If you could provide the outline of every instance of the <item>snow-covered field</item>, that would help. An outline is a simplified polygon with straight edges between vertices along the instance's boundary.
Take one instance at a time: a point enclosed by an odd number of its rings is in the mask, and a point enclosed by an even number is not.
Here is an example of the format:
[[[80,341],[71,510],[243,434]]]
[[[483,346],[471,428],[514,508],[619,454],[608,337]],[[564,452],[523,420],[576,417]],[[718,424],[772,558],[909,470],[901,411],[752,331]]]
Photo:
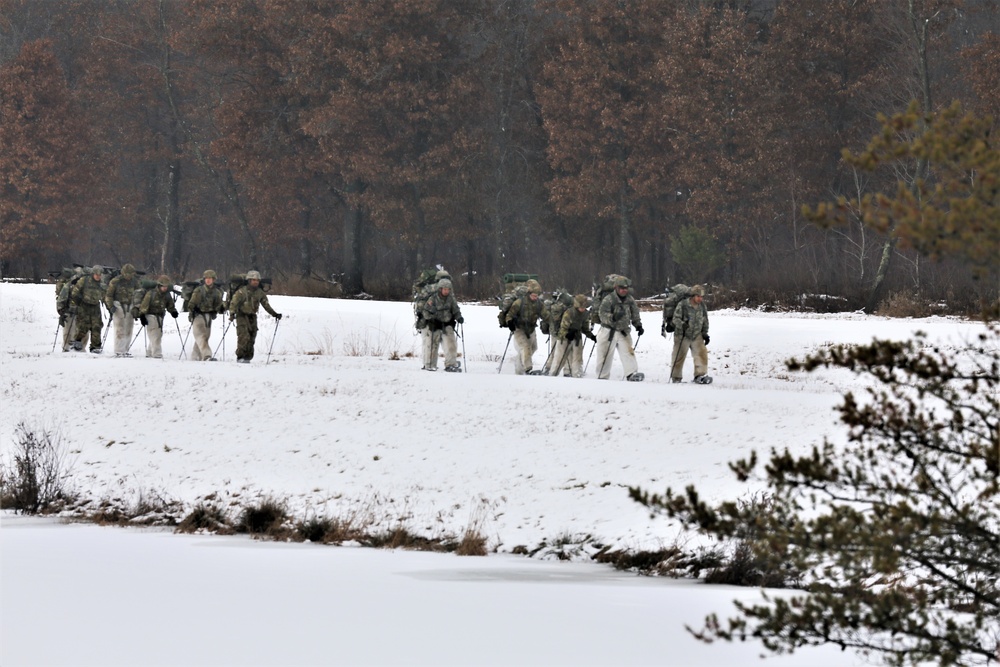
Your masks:
[[[143,359],[141,335],[127,359],[52,350],[56,324],[52,286],[0,284],[0,455],[9,456],[18,422],[60,434],[73,469],[72,486],[83,496],[127,506],[142,497],[178,501],[186,510],[207,499],[235,512],[265,495],[283,501],[296,517],[365,515],[381,527],[404,526],[414,533],[438,538],[478,526],[497,553],[559,542],[649,550],[687,538],[628,499],[627,487],[637,485],[655,491],[695,484],[710,499],[741,496],[754,489],[735,482],[726,462],[775,447],[803,451],[824,438],[843,441],[833,408],[858,379],[844,372],[788,373],[783,361],[832,343],[864,343],[875,337],[904,338],[921,329],[942,346],[964,347],[982,325],[953,319],[896,320],[858,315],[820,316],[733,311],[711,312],[710,386],[668,383],[668,341],[658,336],[660,313],[643,313],[646,332],[636,352],[645,383],[624,383],[618,363],[610,381],[587,379],[515,376],[510,352],[500,374],[496,373],[509,333],[497,327],[494,307],[463,305],[467,374],[421,372],[409,304],[271,296],[271,304],[283,314],[268,365],[264,362],[276,322],[262,313],[256,360],[248,366],[234,363],[235,329],[228,332],[224,362],[178,361],[187,319],[167,323],[163,360]],[[754,658],[761,647],[702,647],[684,634],[683,623],[698,626],[706,610],[726,611],[726,600],[760,593],[633,577],[591,564],[539,563],[553,552],[543,548],[533,561],[501,555],[480,559],[295,545],[251,544],[241,538],[173,536],[85,527],[61,528],[4,515],[2,549],[3,664],[612,664],[725,664]],[[59,579],[50,603],[86,616],[114,577],[136,577],[150,596],[109,598],[132,607],[188,588],[201,608],[184,612],[205,620],[230,652],[219,652],[186,621],[145,609],[124,626],[149,618],[171,644],[134,656],[105,651],[87,659],[48,647],[32,660],[31,623],[15,621],[28,597],[46,588],[42,579],[62,567],[77,568],[80,577]],[[281,656],[241,644],[240,633],[286,633]],[[845,655],[820,648],[777,664],[845,664]],[[232,580],[248,589],[228,606],[212,595],[212,584]],[[142,567],[108,568],[133,539]],[[370,612],[384,631],[358,642],[355,627]],[[303,623],[255,627],[256,620],[277,615],[275,604]],[[571,579],[566,586],[537,585],[560,575]],[[121,637],[122,630],[109,620],[107,631]],[[77,592],[77,578],[95,577]],[[327,589],[329,598],[302,600]],[[220,319],[212,343],[220,341]]]

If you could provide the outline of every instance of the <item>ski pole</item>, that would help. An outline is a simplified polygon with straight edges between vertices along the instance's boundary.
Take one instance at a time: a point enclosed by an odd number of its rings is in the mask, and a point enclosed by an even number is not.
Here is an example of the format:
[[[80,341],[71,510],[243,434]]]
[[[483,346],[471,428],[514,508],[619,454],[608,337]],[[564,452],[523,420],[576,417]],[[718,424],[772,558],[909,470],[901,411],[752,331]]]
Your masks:
[[[637,336],[635,345],[633,347],[633,353],[634,353],[638,346],[640,340],[642,336],[642,333],[639,333]]]
[[[514,332],[512,330],[509,336],[507,343],[498,368],[498,374],[501,372],[504,361]]]
[[[182,343],[182,350],[178,358],[179,360],[185,356],[186,342],[190,334],[193,327],[193,320],[189,327],[188,331],[184,336]],[[175,322],[176,324],[176,319]]]
[[[215,356],[221,346],[223,349],[223,358],[224,356],[224,347],[225,337],[233,321],[231,318],[227,323],[225,327],[222,335],[222,339],[218,345],[212,355]]]
[[[52,352],[54,352],[56,345],[58,339],[59,331],[62,325],[61,320],[62,318],[60,317],[59,321],[58,321],[52,348]]]
[[[129,353],[132,346],[137,339],[139,335],[143,332],[145,328],[145,324],[141,324],[140,331],[136,333],[128,347],[125,353]]]
[[[175,327],[178,335],[178,339],[182,342],[182,350],[181,354],[184,355],[184,348],[185,340],[182,335],[179,328],[179,324],[176,317],[174,319],[175,323]]]
[[[468,362],[466,354],[465,346],[464,333],[464,323],[460,323],[461,333],[460,338],[462,342],[462,354],[464,363],[463,364],[463,372],[467,372],[467,366]]]
[[[586,371],[589,366],[590,361],[592,358],[597,345],[596,336],[591,350],[590,356],[589,354],[587,361],[584,367],[583,372],[584,376],[586,373]]]
[[[268,364],[276,337],[277,330],[280,323],[280,319],[275,318],[275,328],[273,333],[271,342],[269,347],[268,354],[265,363],[266,366]]]

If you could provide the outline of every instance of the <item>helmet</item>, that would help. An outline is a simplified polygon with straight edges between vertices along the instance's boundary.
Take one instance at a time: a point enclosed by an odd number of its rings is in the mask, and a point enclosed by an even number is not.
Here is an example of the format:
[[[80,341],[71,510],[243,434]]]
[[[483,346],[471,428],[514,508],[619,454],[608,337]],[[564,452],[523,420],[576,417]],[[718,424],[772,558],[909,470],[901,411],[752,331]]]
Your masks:
[[[246,278],[247,281],[252,280],[260,280],[261,276],[259,272],[255,270],[247,271]]]
[[[205,270],[203,273],[203,278],[210,278],[214,279],[218,277],[217,276],[216,271],[208,269],[210,270]]]
[[[99,274],[103,273],[103,268],[101,265],[95,264],[91,269],[90,273],[93,275],[95,274]]]
[[[450,274],[446,271],[442,269],[437,271],[434,277],[439,280],[444,279],[451,279]]]
[[[704,296],[704,286],[700,285],[694,285],[690,290],[692,295]]]
[[[446,289],[452,289],[452,281],[446,278],[442,278],[437,284],[437,290]]]
[[[170,278],[166,275],[161,275],[157,280],[157,284],[160,286],[164,286],[168,287],[172,286],[172,282]]]
[[[135,267],[131,263],[127,263],[122,266],[121,272],[125,277],[130,279],[135,275],[136,271]]]
[[[573,299],[573,306],[577,308],[587,308],[590,304],[590,300],[586,295],[582,294],[577,294]]]
[[[620,276],[615,279],[614,283],[615,289],[622,287],[627,288],[631,286],[631,282],[626,276]]]
[[[527,287],[529,292],[539,295],[543,292],[540,284],[536,279],[530,279],[525,282],[525,286]]]

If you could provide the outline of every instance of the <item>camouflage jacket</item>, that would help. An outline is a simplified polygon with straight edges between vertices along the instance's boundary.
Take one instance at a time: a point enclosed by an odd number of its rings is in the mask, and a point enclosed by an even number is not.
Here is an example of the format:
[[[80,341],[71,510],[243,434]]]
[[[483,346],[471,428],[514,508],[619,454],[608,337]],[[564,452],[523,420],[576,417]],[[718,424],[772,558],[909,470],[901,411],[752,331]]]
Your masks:
[[[564,313],[567,311],[567,305],[559,300],[555,300],[545,309],[542,315],[543,319],[548,325],[543,328],[543,333],[547,333],[553,335],[558,335]]]
[[[506,322],[508,325],[513,322],[520,329],[529,334],[533,333],[536,327],[544,306],[541,299],[532,301],[529,295],[525,295],[524,297],[516,299],[512,304],[506,315]]]
[[[248,285],[244,285],[237,290],[233,296],[229,305],[230,316],[242,315],[246,316],[251,315],[256,315],[261,306],[271,315],[276,317],[277,313],[271,308],[266,294],[262,288],[258,287],[253,288]]]
[[[105,288],[100,280],[94,280],[93,276],[88,275],[78,279],[73,286],[70,299],[73,304],[84,304],[88,306],[99,306],[103,299],[105,292]]]
[[[600,304],[599,311],[600,324],[623,333],[628,333],[631,326],[641,326],[640,312],[637,303],[630,293],[623,298],[618,297],[617,293],[611,293],[604,297]]]
[[[200,284],[192,293],[190,298],[187,303],[188,310],[195,314],[203,313],[207,314],[222,313],[225,309],[223,304],[224,296],[222,289],[215,284],[211,286]]]
[[[114,312],[114,302],[117,301],[122,305],[123,309],[128,310],[132,303],[134,294],[140,283],[140,279],[136,274],[130,279],[126,278],[120,274],[110,280],[104,300],[106,306],[110,312]]]
[[[568,307],[562,316],[560,325],[557,334],[558,338],[563,339],[569,337],[576,340],[582,332],[591,332],[591,326],[589,310],[585,310],[581,313],[576,307]]]
[[[421,310],[421,314],[424,320],[428,322],[439,322],[446,325],[451,324],[462,314],[453,293],[444,298],[439,291],[435,291],[431,296],[424,301]]]
[[[158,286],[147,291],[140,306],[139,311],[141,315],[153,315],[162,317],[167,311],[176,318],[177,312],[175,302],[173,295],[169,289],[164,292]]]
[[[674,335],[693,340],[701,336],[708,334],[709,328],[707,309],[704,303],[694,304],[689,297],[680,301],[677,305],[673,315]]]

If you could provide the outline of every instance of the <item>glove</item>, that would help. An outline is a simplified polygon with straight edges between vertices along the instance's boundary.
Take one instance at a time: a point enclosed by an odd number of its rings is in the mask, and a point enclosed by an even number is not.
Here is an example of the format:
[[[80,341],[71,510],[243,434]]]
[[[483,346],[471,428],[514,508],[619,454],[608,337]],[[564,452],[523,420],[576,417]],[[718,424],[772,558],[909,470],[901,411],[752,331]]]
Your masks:
[[[641,325],[637,325],[639,326],[636,326],[636,330],[639,336],[643,335],[644,333],[644,329]]]
[[[144,326],[148,325],[147,324],[146,316],[144,314],[140,314],[138,317],[139,322]]]
[[[236,314],[230,313],[229,318],[230,322],[231,322],[235,320],[235,315]]]
[[[507,323],[507,327],[511,332],[515,331],[517,327],[516,322],[512,320],[513,321],[511,321]]]
[[[443,325],[446,327],[451,327],[453,330],[456,326],[457,322],[457,320],[452,320]]]
[[[274,316],[276,320],[281,320],[283,316],[281,313],[279,313]]]
[[[665,325],[665,331],[668,333],[673,333],[675,330],[675,328],[671,320],[671,322],[667,322]]]
[[[174,319],[177,319],[179,315],[178,311],[174,310],[169,312]]]
[[[68,319],[66,311],[59,315],[59,326],[64,327],[65,327],[67,319]]]
[[[710,338],[708,334],[703,334],[702,337],[705,345],[708,345],[710,341]]]
[[[460,315],[454,320],[459,324],[464,324],[464,317]]]
[[[595,334],[591,331],[585,331],[584,334],[592,341],[596,342],[597,339]]]
[[[210,320],[215,320],[217,315],[216,313],[211,313],[210,316]]]

